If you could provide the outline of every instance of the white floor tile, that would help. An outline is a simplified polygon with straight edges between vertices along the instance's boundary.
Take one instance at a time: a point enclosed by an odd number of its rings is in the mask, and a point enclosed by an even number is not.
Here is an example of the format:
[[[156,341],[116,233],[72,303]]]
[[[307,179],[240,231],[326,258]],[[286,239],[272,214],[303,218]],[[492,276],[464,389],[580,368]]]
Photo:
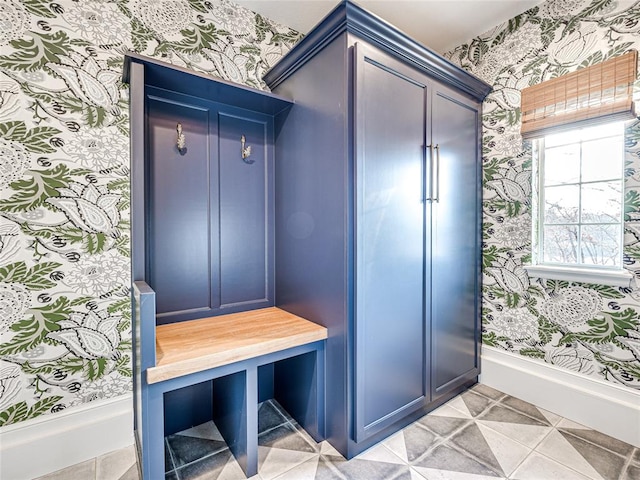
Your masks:
[[[553,460],[537,452],[533,452],[518,468],[511,477],[512,480],[550,480],[554,479],[561,480],[588,480],[588,477],[584,476]]]
[[[462,472],[457,472],[446,470],[442,470],[420,467],[412,467],[422,476],[428,480],[500,480],[504,477],[499,477],[480,475]]]
[[[263,480],[271,480],[312,458],[320,456],[316,453],[304,452],[274,448],[262,447],[258,447],[258,453],[259,463],[258,472]]]
[[[563,436],[560,432],[554,430],[536,447],[536,451],[573,469],[594,480],[604,480],[602,477],[568,441]]]
[[[379,443],[368,449],[364,452],[355,457],[356,459],[381,462],[396,464],[406,464],[407,462],[402,459],[397,455],[387,448],[381,443]]]
[[[471,418],[470,412],[468,410],[465,404],[466,413],[459,410],[448,404],[444,404],[436,409],[429,413],[428,415],[439,416],[468,419]]]
[[[314,480],[317,471],[318,463],[318,456],[305,462],[299,465],[279,476],[274,480]]]
[[[402,430],[384,440],[383,445],[405,462],[408,463],[408,455],[405,442],[404,436]]]
[[[119,480],[136,462],[136,457],[135,448],[132,444],[131,446],[101,456],[96,459],[96,480]]]
[[[333,456],[337,456],[342,457],[342,455],[327,441],[323,441],[320,445],[320,453],[323,455]]]
[[[555,426],[556,425],[564,418],[551,412],[543,409],[539,407],[537,407],[538,409],[544,416],[549,422],[550,424]]]
[[[509,476],[532,451],[523,445],[485,426],[478,423],[478,426],[505,475]]]
[[[586,430],[590,430],[590,428],[565,418],[561,418],[561,420],[557,425],[558,428],[579,429]]]
[[[517,424],[502,422],[483,420],[476,420],[477,425],[483,425],[502,434],[507,437],[518,442],[531,449],[535,448],[553,429],[552,427],[533,425]]]
[[[448,402],[446,405],[452,407],[464,415],[460,418],[472,418],[471,413],[461,397],[457,396]]]
[[[179,431],[179,435],[212,440],[219,441],[224,441],[224,440],[216,425],[215,425],[213,421],[208,422],[204,423],[180,432]]]

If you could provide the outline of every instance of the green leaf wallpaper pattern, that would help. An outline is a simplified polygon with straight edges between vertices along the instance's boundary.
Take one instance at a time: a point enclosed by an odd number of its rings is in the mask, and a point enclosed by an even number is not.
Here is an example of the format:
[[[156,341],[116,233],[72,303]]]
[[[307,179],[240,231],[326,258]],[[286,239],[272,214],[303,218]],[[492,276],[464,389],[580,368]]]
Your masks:
[[[77,1],[6,0],[0,8],[0,151],[0,425],[7,425],[96,400],[122,395],[131,389],[131,340],[129,300],[129,224],[128,91],[120,82],[123,52],[129,49],[225,79],[264,89],[262,75],[300,39],[300,34],[225,0],[147,0]],[[640,47],[640,2],[601,0],[549,0],[446,54],[451,59],[495,86],[485,105],[483,147],[484,181],[484,232],[483,343],[632,388],[640,388],[640,294],[635,282],[631,289],[530,280],[522,268],[531,256],[531,151],[519,138],[520,88]],[[626,130],[625,266],[635,273],[640,271],[640,124],[634,123]]]
[[[259,88],[265,88],[261,78],[302,36],[226,0],[95,0],[79,1],[5,0],[0,8],[0,146],[0,427],[96,400],[116,397],[131,390],[131,318],[129,298],[130,272],[128,89],[121,82],[124,51],[132,50],[212,75]]]
[[[640,389],[640,203],[640,121],[628,122],[625,134],[625,209],[624,266],[634,274],[631,289],[551,280],[530,279],[523,268],[531,259],[531,229],[532,207],[531,174],[531,147],[520,136],[520,90],[525,87],[619,55],[631,49],[640,49],[640,2],[617,0],[548,0],[447,53],[446,57],[490,83],[494,89],[484,103],[483,122],[483,343],[570,370],[634,389]]]

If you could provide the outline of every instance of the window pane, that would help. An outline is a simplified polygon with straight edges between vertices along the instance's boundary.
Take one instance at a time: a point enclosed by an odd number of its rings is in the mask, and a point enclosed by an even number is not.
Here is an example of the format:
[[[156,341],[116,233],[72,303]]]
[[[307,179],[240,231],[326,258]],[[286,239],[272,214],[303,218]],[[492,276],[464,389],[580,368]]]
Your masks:
[[[578,210],[579,206],[579,185],[547,187],[544,190],[545,201],[544,210],[544,224],[563,223],[578,223],[579,214]]]
[[[619,223],[621,216],[621,181],[615,182],[601,182],[582,185],[582,217],[581,221],[584,223]]]
[[[582,263],[595,265],[608,266],[620,266],[620,254],[619,247],[621,235],[620,234],[620,225],[584,225],[582,229],[581,259]]]
[[[615,136],[622,136],[624,133],[624,122],[614,122],[616,123],[601,124],[596,126],[585,128],[580,130],[581,134],[581,139],[584,141],[606,137]]]
[[[599,180],[608,180],[621,178],[622,172],[623,143],[621,137],[613,137],[592,141],[584,142],[582,146],[582,181],[585,182]]]
[[[579,142],[581,137],[581,130],[572,130],[566,132],[550,135],[545,136],[545,146],[549,147]]]
[[[580,166],[580,153],[579,144],[569,145],[545,149],[545,154],[544,181],[544,185],[556,185],[566,183],[575,183],[579,182]]]
[[[578,239],[578,227],[571,225],[560,225],[556,226],[545,226],[543,232],[544,237],[543,258],[543,262],[566,263],[576,263],[577,259]]]

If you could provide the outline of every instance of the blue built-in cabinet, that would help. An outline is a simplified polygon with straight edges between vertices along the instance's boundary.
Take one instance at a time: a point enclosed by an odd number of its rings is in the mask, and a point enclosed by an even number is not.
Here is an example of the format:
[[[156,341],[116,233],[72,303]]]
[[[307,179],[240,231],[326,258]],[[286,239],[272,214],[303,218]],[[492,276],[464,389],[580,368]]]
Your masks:
[[[480,369],[481,154],[480,149],[481,104],[490,87],[351,2],[342,2],[265,76],[265,81],[274,93],[293,99],[296,104],[287,115],[276,116],[275,219],[276,231],[276,302],[281,307],[329,328],[326,355],[326,432],[328,440],[349,459],[476,382]]]
[[[481,201],[481,104],[491,87],[349,1],[343,1],[263,77],[272,92],[258,91],[132,53],[126,56],[124,78],[130,85],[132,183],[132,265],[134,301],[134,389],[136,436],[145,480],[164,476],[163,436],[213,419],[248,477],[257,472],[257,402],[274,397],[317,441],[325,438],[349,459],[475,383],[480,371]]]

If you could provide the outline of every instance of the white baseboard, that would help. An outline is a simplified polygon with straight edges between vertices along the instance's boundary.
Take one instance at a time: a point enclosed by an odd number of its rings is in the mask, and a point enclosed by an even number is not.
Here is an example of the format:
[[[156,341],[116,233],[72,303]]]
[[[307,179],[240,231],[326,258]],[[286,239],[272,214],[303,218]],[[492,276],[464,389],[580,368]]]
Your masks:
[[[133,444],[133,407],[132,394],[127,394],[116,398],[100,401],[77,407],[73,407],[59,413],[48,415],[0,428],[0,479],[5,480],[29,480]]]
[[[563,369],[491,347],[482,346],[482,372],[479,382],[494,388],[576,422],[594,429],[640,448],[640,392]]]

